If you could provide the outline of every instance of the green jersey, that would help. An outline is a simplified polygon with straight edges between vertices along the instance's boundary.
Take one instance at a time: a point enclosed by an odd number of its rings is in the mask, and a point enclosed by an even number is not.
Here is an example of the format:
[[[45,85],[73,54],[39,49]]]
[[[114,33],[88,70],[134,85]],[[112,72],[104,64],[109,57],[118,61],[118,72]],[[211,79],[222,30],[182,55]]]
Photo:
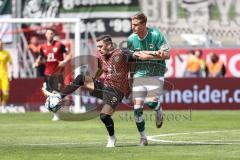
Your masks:
[[[133,33],[128,37],[128,41],[127,43],[128,49],[132,51],[132,52],[139,51],[145,51],[143,50],[150,51],[156,51],[160,49],[162,45],[167,43],[167,42],[164,36],[158,29],[154,28],[148,28],[148,32],[145,38],[144,39],[140,39],[138,35],[134,33]],[[164,76],[165,71],[166,69],[166,65],[164,60],[148,60],[140,61],[142,60],[137,60],[137,62],[135,66],[134,75],[134,77],[163,76]]]

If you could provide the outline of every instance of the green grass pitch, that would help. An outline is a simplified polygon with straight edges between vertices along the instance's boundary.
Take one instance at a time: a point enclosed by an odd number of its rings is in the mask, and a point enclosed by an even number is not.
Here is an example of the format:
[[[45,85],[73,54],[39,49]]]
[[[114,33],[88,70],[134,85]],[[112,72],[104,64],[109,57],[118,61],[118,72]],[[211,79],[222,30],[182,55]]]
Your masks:
[[[160,130],[156,128],[154,122],[154,113],[150,111],[145,112],[146,124],[146,132],[153,141],[149,141],[149,146],[143,147],[138,146],[139,142],[139,136],[133,118],[132,112],[122,112],[118,111],[114,116],[116,131],[116,135],[118,139],[117,144],[115,148],[106,148],[107,136],[106,130],[98,117],[94,119],[86,121],[70,122],[64,121],[52,122],[50,114],[35,113],[17,114],[0,114],[0,159],[3,160],[113,160],[162,160],[171,159],[193,160],[240,159],[240,111],[166,111],[164,125]]]

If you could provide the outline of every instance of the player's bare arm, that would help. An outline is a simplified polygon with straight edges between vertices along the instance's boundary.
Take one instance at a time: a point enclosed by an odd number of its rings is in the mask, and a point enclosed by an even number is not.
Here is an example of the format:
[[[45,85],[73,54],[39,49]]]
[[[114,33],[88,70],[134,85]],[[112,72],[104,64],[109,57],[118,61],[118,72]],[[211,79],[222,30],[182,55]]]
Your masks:
[[[44,50],[40,49],[40,54],[37,58],[33,65],[33,68],[35,68],[42,64],[45,64],[46,60],[46,58],[43,53],[43,51]]]
[[[43,63],[43,61],[41,57],[39,55],[38,57],[34,63],[33,64],[33,68],[35,68],[39,66],[39,65]]]
[[[63,54],[66,55],[63,57],[65,57],[63,61],[60,61],[58,67],[64,67],[68,61],[72,58],[72,56],[71,52],[67,52]]]
[[[159,50],[157,51],[146,51],[134,52],[134,54],[138,59],[143,60],[166,60],[170,58],[170,52],[168,51],[163,51]]]

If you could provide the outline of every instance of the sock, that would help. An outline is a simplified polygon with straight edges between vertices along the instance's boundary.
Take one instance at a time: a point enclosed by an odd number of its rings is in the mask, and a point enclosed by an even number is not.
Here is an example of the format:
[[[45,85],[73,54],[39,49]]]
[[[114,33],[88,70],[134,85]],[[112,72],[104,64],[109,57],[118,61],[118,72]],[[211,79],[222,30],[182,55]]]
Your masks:
[[[115,135],[114,135],[110,136],[111,141],[112,140],[115,140],[116,139]]]
[[[56,111],[55,113],[54,111],[53,116],[57,116],[58,118],[59,115]]]
[[[145,138],[146,140],[147,137],[144,131],[140,132],[140,134],[141,138]]]
[[[105,114],[101,113],[100,116],[100,118],[105,125],[106,128],[110,137],[114,136],[114,123],[110,115]]]
[[[78,75],[73,81],[71,84],[66,86],[61,92],[61,97],[63,98],[67,96],[68,94],[72,93],[79,88],[79,87],[84,85],[85,77],[84,75]]]
[[[136,124],[139,132],[143,132],[145,129],[145,122],[143,116],[143,108],[137,108],[139,109],[134,109],[134,115]]]

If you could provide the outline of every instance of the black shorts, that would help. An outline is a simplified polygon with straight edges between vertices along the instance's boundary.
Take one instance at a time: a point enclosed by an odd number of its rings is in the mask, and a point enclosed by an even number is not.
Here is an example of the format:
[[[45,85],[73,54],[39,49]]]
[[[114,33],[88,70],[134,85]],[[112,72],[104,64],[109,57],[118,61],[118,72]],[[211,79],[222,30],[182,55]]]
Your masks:
[[[94,89],[91,93],[90,91],[90,95],[103,100],[104,103],[110,105],[114,110],[122,100],[124,96],[124,94],[122,92],[115,88],[104,85],[103,83],[97,80],[94,80]]]
[[[56,76],[56,75],[54,76],[45,76],[46,87],[47,87],[46,89],[51,92],[54,90],[54,91],[58,91],[59,92],[62,88],[64,84],[64,80],[62,75]]]

